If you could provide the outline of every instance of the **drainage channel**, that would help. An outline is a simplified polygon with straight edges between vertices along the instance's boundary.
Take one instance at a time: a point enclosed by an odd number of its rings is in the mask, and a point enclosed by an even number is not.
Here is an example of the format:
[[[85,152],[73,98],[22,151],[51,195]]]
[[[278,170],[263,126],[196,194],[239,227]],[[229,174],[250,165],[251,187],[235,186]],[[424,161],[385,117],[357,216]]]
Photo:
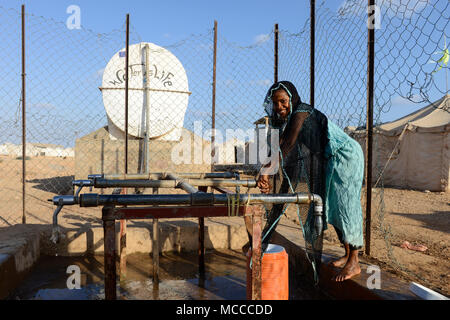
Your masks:
[[[153,266],[151,254],[131,254],[127,256],[127,272],[126,279],[117,282],[117,298],[123,300],[246,300],[246,257],[240,252],[229,250],[208,250],[205,256],[205,274],[201,277],[198,272],[197,253],[187,253],[167,252],[160,255],[160,282],[156,286],[152,280]],[[76,257],[58,257],[44,256],[40,258],[30,274],[13,293],[6,300],[101,300],[105,299],[104,288],[104,264],[102,255]],[[292,275],[290,280],[289,299],[296,300],[324,298],[317,296],[314,289],[301,280],[301,276]],[[76,284],[76,270],[78,266],[80,272],[79,283],[80,289],[68,289]]]

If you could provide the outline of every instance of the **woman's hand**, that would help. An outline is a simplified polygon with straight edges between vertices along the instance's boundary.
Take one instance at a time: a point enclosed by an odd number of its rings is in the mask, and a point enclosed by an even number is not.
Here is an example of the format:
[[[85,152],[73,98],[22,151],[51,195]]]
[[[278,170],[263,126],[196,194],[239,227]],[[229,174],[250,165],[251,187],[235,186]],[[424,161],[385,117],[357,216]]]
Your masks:
[[[262,193],[266,194],[270,192],[269,175],[263,175],[261,174],[258,179],[257,183],[257,187],[261,190]]]

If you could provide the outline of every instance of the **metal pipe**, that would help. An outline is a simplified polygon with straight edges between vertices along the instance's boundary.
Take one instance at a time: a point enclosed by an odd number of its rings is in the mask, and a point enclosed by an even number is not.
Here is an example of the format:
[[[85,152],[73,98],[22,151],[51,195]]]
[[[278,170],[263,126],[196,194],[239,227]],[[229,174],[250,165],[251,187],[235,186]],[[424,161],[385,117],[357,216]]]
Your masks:
[[[52,234],[50,238],[51,241],[56,244],[59,243],[60,239],[60,229],[58,225],[58,219],[57,221],[58,216],[62,209],[64,205],[62,203],[64,202],[63,199],[59,199],[57,208],[56,209],[54,212],[53,217]]]
[[[142,174],[138,173],[138,174],[94,174],[88,175],[88,179],[92,180],[95,179],[122,180],[161,180],[166,179],[168,173],[150,173]],[[177,173],[176,175],[181,178],[203,179],[214,178],[220,178],[229,179],[238,177],[240,173],[230,172],[213,172],[211,173]],[[76,180],[79,181],[84,181],[82,180]]]
[[[261,266],[262,256],[262,211],[258,210],[253,210],[252,223],[252,269],[251,273],[252,277],[252,287],[251,289],[252,293],[251,300],[261,300],[262,298],[261,294],[262,270]]]
[[[157,288],[159,288],[159,244],[159,220],[157,219],[153,219],[153,224],[152,245],[153,267],[153,286]],[[155,188],[153,190],[153,194],[158,194],[159,189]]]
[[[129,14],[127,14],[126,17],[126,46],[125,77],[125,166],[124,171],[126,175],[128,172],[128,102],[129,98],[128,94],[129,84]]]
[[[368,22],[368,61],[367,84],[367,125],[366,156],[366,206],[365,251],[366,255],[370,255],[371,225],[371,208],[372,186],[372,158],[373,136],[373,115],[374,93],[374,67],[375,45],[375,32],[374,28],[375,20],[375,0],[368,0],[368,21],[373,18],[369,24]],[[373,17],[369,16],[373,13]]]
[[[26,90],[25,55],[25,5],[22,5],[22,67],[22,223],[25,224],[26,222],[26,190],[25,186],[26,182]]]
[[[91,184],[87,184],[86,180],[74,181],[72,185],[77,185],[92,186],[98,188],[186,188],[186,192],[197,192],[197,189],[190,189],[189,185],[192,187],[204,186],[211,187],[232,187],[241,186],[251,188],[256,186],[256,180],[229,180],[207,179],[186,179],[175,177],[178,179],[166,180],[115,180],[97,179],[93,180]],[[174,177],[174,176],[170,174],[168,175]]]
[[[315,0],[310,0],[310,104],[313,109],[315,106]],[[315,193],[314,184],[314,173],[315,175],[314,169],[315,163],[313,154],[311,152],[310,156],[309,189],[311,193]]]
[[[198,225],[198,258],[199,272],[200,278],[204,278],[205,272],[205,228],[204,217],[199,217],[198,220],[199,224]],[[202,192],[207,193],[208,189],[208,187],[199,187],[199,191]]]
[[[314,204],[314,218],[315,216],[314,223],[314,227],[317,235],[321,234],[323,230],[323,202],[322,198],[318,195],[317,194],[313,194],[312,196],[312,200]]]
[[[78,204],[82,207],[113,206],[118,205],[178,205],[201,206],[213,206],[216,204],[228,204],[231,196],[237,201],[237,194],[219,194],[198,192],[184,195],[124,195],[114,194],[110,195],[88,194],[82,194],[78,197],[69,195],[61,196],[55,196],[52,201],[57,207],[53,215],[53,228],[51,240],[56,243],[60,240],[57,217],[64,205],[73,205]],[[306,204],[313,202],[315,207],[314,213],[315,217],[315,226],[316,234],[319,235],[323,232],[323,202],[320,196],[315,194],[299,193],[295,194],[239,194],[239,202],[235,206],[249,205],[248,196],[252,205],[268,203],[273,204],[289,203]]]
[[[103,221],[104,235],[104,269],[105,281],[104,279],[105,287],[105,300],[116,300],[116,240],[115,225],[115,221]],[[111,208],[106,207],[102,209],[103,215],[107,215]]]
[[[216,75],[217,53],[217,33],[218,35],[217,21],[214,21],[214,40],[213,63],[213,72],[212,95],[212,127],[211,148],[212,148],[211,153],[211,171],[213,171],[215,152],[215,117],[216,95]]]
[[[149,59],[150,49],[148,43],[145,46],[145,84],[146,88],[145,92],[146,110],[146,123],[145,146],[145,173],[149,173],[150,169],[150,152],[149,148],[150,140],[150,100],[150,92],[148,89],[150,88],[149,63]]]
[[[85,193],[80,195],[78,200],[73,196],[54,196],[53,201],[54,205],[59,205],[59,201],[62,199],[64,205],[69,205],[78,204],[82,207],[92,207],[108,205],[199,205],[207,205],[211,206],[217,204],[228,204],[229,197],[234,195],[207,193],[198,192],[196,193],[177,195],[151,195],[147,194],[131,195],[116,194],[106,195]],[[239,205],[246,205],[250,195],[250,204],[278,204],[287,203],[308,204],[313,200],[308,193],[296,193],[292,194],[239,194]],[[313,198],[316,199],[316,194]]]
[[[167,173],[167,178],[174,181],[175,185],[175,188],[180,188],[189,193],[196,193],[200,191],[194,187],[189,183],[175,175],[171,173],[169,173],[168,175]]]
[[[278,58],[279,60],[278,52],[279,34],[279,29],[278,24],[275,24],[274,39],[274,81],[275,83],[278,82],[278,65],[279,63]]]
[[[88,194],[81,194],[78,198],[71,195],[56,196],[51,200],[54,205],[62,206],[78,204],[83,207],[91,206],[116,205],[205,205],[228,204],[229,196],[237,196],[234,194],[219,194],[198,192],[196,193],[177,195],[161,195],[157,194],[149,195],[145,194],[133,195],[111,194],[112,195]],[[239,205],[246,205],[250,195],[250,204],[278,204],[287,203],[308,204],[312,202],[315,204],[315,215],[322,215],[323,211],[323,202],[320,196],[315,194],[311,195],[307,193],[295,193],[291,194],[239,194]]]

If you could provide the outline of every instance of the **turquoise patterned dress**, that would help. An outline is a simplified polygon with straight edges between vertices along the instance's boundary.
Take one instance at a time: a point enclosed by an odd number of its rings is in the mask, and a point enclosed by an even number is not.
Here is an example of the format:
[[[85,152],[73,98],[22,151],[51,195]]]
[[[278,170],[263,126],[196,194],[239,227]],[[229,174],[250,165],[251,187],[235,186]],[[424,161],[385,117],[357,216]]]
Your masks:
[[[361,147],[358,142],[351,138],[340,128],[335,124],[328,120],[328,136],[329,142],[325,149],[325,154],[328,159],[326,173],[326,202],[325,200],[327,218],[328,222],[341,231],[342,235],[340,240],[355,247],[362,247],[363,243],[363,219],[361,203],[361,191],[364,172],[364,156]]]
[[[264,101],[264,108],[270,119],[271,128],[279,129],[284,143],[295,146],[285,156],[281,153],[284,180],[288,180],[289,184],[283,182],[278,193],[300,192],[297,188],[305,176],[311,193],[319,194],[324,200],[325,204],[325,211],[323,230],[327,229],[328,223],[334,226],[341,242],[350,244],[351,249],[357,249],[363,246],[363,219],[361,203],[361,193],[364,171],[364,155],[358,142],[353,139],[318,110],[309,105],[302,102],[294,85],[286,80],[273,84],[268,92]],[[290,97],[290,113],[287,119],[283,120],[275,113],[272,100],[273,91],[284,89]],[[314,252],[321,252],[321,240],[314,228],[313,209],[311,205],[304,226],[304,234],[306,242],[311,244]],[[286,206],[275,206],[268,216],[266,227],[263,231],[267,242]],[[301,117],[296,113],[309,113],[308,117],[301,123]]]

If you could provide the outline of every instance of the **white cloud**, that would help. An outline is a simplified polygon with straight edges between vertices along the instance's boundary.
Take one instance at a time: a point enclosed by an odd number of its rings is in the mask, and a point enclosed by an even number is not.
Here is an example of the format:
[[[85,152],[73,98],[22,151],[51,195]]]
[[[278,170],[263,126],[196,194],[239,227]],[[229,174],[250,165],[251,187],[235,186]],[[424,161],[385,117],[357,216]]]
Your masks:
[[[418,101],[421,99],[419,95],[412,95],[409,100],[401,96],[397,96],[391,99],[392,106],[397,107],[404,106],[413,105],[417,104],[413,101]]]
[[[57,108],[53,105],[49,103],[35,103],[30,106],[31,108],[42,109],[54,109]]]
[[[271,85],[272,85],[272,81],[268,79],[262,79],[258,80],[254,80],[250,82],[252,84],[250,85],[255,85],[260,86],[267,87]]]
[[[254,44],[262,44],[268,41],[269,39],[270,41],[270,35],[268,34],[259,34],[261,35],[257,35],[254,39]]]

